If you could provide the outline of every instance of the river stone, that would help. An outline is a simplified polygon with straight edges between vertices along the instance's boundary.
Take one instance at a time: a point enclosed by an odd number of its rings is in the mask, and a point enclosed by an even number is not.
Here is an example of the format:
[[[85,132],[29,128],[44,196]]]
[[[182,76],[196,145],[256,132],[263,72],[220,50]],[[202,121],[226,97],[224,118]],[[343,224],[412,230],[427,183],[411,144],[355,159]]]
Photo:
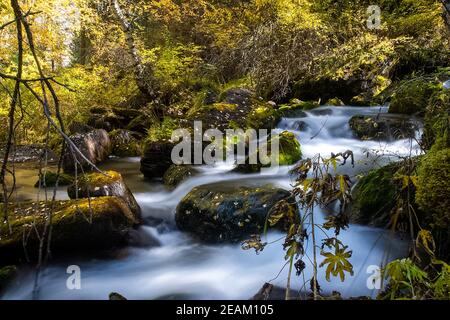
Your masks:
[[[16,266],[6,266],[4,267],[0,267],[0,293],[8,286],[17,275],[18,271]]]
[[[294,210],[298,210],[297,206],[289,191],[268,186],[258,188],[246,187],[238,187],[231,185],[216,184],[197,187],[192,190],[179,204],[176,210],[176,224],[181,231],[189,232],[201,240],[208,243],[213,243],[236,242],[245,239],[251,235],[263,232],[267,216],[272,207],[280,201],[286,199],[293,203]]]
[[[165,185],[169,187],[175,188],[176,187],[184,181],[189,178],[196,175],[198,171],[195,167],[188,165],[172,165],[165,173],[163,179]]]
[[[137,220],[140,220],[141,210],[131,191],[125,183],[122,177],[118,172],[112,171],[108,171],[103,173],[92,173],[79,177],[77,182],[68,187],[68,194],[71,199],[82,198],[95,198],[109,196],[113,196],[121,198],[126,203]],[[78,187],[78,196],[76,190]]]
[[[29,202],[9,204],[8,209],[9,222],[13,232],[9,233],[7,224],[0,224],[0,262],[5,263],[15,263],[24,262],[28,259],[35,260],[38,255],[40,241],[35,230],[43,231],[46,223],[45,216],[52,211],[51,228],[51,238],[50,247],[53,257],[62,256],[77,252],[96,252],[96,250],[107,249],[128,244],[128,232],[141,223],[121,198],[115,197],[104,197],[99,198],[49,202]],[[2,211],[4,205],[0,205]]]
[[[112,148],[110,139],[108,134],[103,128],[85,133],[77,134],[70,137],[72,141],[87,159],[94,165],[98,164],[106,160],[111,153]],[[74,155],[68,149],[64,155],[63,164],[64,172],[69,173],[73,173],[75,169]],[[90,170],[92,169],[91,165],[78,154],[74,154],[85,170]]]
[[[141,144],[137,138],[140,134],[133,132],[127,130],[119,129],[109,133],[112,145],[112,154],[119,157],[131,157],[140,156],[142,152],[141,148]]]
[[[393,114],[381,114],[372,116],[357,115],[351,118],[349,122],[350,127],[358,138],[364,140],[396,140],[410,138],[414,138],[419,127],[418,120],[407,115]]]
[[[164,174],[170,167],[173,163],[171,156],[172,150],[175,145],[174,143],[168,140],[160,140],[162,141],[148,142],[146,143],[144,149],[143,156],[141,160],[141,165],[140,169],[143,174],[145,178],[149,179],[158,178],[162,178]]]

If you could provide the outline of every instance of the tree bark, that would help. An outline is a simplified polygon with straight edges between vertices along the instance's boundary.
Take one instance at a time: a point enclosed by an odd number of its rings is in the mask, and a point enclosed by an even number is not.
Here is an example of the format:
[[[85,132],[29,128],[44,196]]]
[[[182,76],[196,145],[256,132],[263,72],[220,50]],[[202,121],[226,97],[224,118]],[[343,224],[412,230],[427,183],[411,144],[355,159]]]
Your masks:
[[[450,0],[442,0],[443,8],[443,14],[444,20],[449,30],[450,33]]]
[[[122,9],[118,0],[112,0],[113,8],[115,14],[120,23],[121,28],[125,35],[128,51],[133,60],[133,65],[136,81],[139,89],[143,94],[147,95],[152,98],[156,97],[155,96],[155,91],[153,87],[154,82],[153,80],[153,76],[146,66],[142,63],[142,59],[136,46],[135,40],[132,31],[132,24],[128,20],[123,10]]]

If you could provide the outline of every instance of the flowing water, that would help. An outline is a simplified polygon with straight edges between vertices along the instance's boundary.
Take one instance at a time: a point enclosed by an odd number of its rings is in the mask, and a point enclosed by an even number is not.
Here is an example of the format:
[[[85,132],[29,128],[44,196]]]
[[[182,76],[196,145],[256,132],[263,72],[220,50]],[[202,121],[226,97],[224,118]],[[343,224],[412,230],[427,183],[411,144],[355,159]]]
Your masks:
[[[232,165],[225,163],[212,167],[201,167],[201,174],[187,180],[174,190],[169,191],[159,182],[145,182],[139,171],[139,158],[112,159],[101,167],[121,172],[140,205],[148,223],[140,228],[139,233],[159,240],[160,246],[150,246],[131,247],[120,250],[113,258],[93,259],[75,258],[54,263],[42,272],[38,299],[107,299],[110,292],[118,292],[130,299],[247,299],[253,296],[266,281],[285,288],[288,271],[285,265],[281,239],[283,235],[276,232],[268,233],[266,241],[270,243],[258,256],[254,251],[243,251],[239,245],[206,245],[199,243],[186,234],[177,231],[174,222],[174,216],[177,204],[195,186],[218,182],[235,186],[270,184],[290,189],[293,182],[287,167],[268,175],[247,175],[231,173]],[[368,171],[374,166],[395,160],[397,156],[420,152],[417,144],[408,140],[388,142],[361,141],[354,138],[348,124],[350,117],[357,114],[372,114],[388,112],[386,107],[361,108],[357,107],[323,107],[294,118],[283,118],[277,130],[289,130],[295,133],[301,142],[304,157],[312,157],[319,153],[324,156],[352,149],[355,155],[355,167],[348,165],[338,169],[354,178],[357,174]],[[381,264],[406,255],[408,243],[384,230],[352,224],[349,229],[341,233],[340,239],[354,251],[351,260],[355,273],[343,282],[336,278],[327,283],[323,269],[319,269],[320,284],[324,292],[339,291],[345,297],[366,295],[373,296],[376,292],[367,288],[368,266]],[[23,271],[17,283],[9,288],[2,299],[31,299],[34,276],[33,271]],[[20,198],[36,199],[36,191],[32,186],[37,178],[36,170],[22,168],[17,170]],[[81,290],[67,290],[66,283],[68,276],[66,270],[69,265],[78,265],[81,269]],[[293,289],[302,290],[312,271],[309,263],[303,277],[294,277],[292,283]],[[61,199],[67,198],[62,188],[56,195]],[[323,221],[324,213],[316,209],[318,219]],[[308,257],[313,256],[310,243],[306,249]],[[159,225],[154,223],[163,220]]]

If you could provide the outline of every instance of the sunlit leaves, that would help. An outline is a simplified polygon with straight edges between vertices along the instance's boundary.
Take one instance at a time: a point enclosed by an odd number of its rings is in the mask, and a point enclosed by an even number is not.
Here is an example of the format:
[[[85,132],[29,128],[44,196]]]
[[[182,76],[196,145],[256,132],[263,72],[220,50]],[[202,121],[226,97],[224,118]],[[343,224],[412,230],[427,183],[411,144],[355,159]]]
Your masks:
[[[260,235],[252,235],[250,239],[247,240],[242,243],[242,249],[245,250],[249,250],[254,249],[257,255],[261,250],[262,252],[267,244],[266,242],[262,242],[261,239]]]
[[[325,257],[325,260],[319,265],[322,267],[326,266],[326,277],[327,281],[331,281],[331,276],[335,277],[339,276],[340,280],[343,281],[345,280],[345,273],[349,273],[350,275],[354,274],[352,265],[349,261],[352,255],[352,251],[348,251],[348,246],[343,246],[338,242],[336,242],[335,248],[334,252],[328,252],[322,251],[321,255]]]

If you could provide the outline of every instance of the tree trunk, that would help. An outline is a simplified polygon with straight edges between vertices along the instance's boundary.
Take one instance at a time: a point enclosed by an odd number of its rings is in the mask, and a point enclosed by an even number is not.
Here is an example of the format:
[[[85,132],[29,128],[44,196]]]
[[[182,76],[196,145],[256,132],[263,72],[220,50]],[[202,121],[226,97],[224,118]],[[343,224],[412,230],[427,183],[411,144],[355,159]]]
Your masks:
[[[132,33],[132,26],[125,15],[120,5],[118,0],[112,0],[114,12],[116,16],[125,35],[128,51],[131,56],[133,60],[133,65],[136,81],[139,89],[143,94],[147,95],[152,98],[156,97],[155,96],[155,91],[153,87],[154,82],[153,80],[153,76],[150,71],[143,63],[140,55],[135,43],[135,40]]]
[[[443,11],[444,20],[450,32],[450,0],[442,0],[443,6]]]

